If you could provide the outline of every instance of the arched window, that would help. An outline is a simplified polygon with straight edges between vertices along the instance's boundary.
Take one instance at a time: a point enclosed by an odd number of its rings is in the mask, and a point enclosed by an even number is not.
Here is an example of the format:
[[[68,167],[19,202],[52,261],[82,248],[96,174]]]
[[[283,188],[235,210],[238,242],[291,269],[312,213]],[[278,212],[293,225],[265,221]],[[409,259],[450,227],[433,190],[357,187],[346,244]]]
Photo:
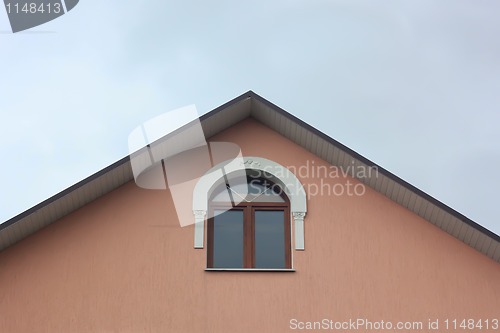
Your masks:
[[[307,212],[306,194],[303,186],[297,177],[287,168],[274,161],[260,157],[248,156],[239,159],[225,161],[216,165],[209,170],[198,180],[193,191],[194,237],[194,248],[199,249],[204,248],[205,234],[205,225],[212,234],[207,236],[207,242],[218,243],[217,221],[224,225],[224,219],[238,222],[234,223],[234,234],[242,234],[244,247],[238,247],[238,251],[243,251],[243,263],[238,260],[238,266],[245,267],[257,267],[261,263],[259,254],[261,250],[255,240],[260,244],[260,228],[268,216],[284,214],[285,226],[289,227],[288,222],[293,228],[293,243],[285,243],[286,267],[292,268],[290,247],[296,250],[305,250],[304,229],[304,218]],[[261,183],[260,189],[272,187],[271,191],[280,196],[272,195],[263,197],[256,192],[259,185],[259,178]],[[215,264],[213,250],[208,257],[212,268],[222,264],[218,263],[218,250],[215,250]],[[285,231],[285,242],[290,242],[291,228]],[[218,201],[225,204],[221,210],[215,209]],[[244,175],[248,175],[256,181],[251,185]],[[235,173],[238,179],[245,179],[240,182],[233,182]],[[230,243],[222,246],[237,248],[235,244]],[[223,264],[227,266],[236,266],[236,261],[232,264]],[[227,188],[228,183],[232,185],[232,189]],[[267,184],[262,184],[263,180],[267,180]],[[239,192],[245,192],[244,196]],[[253,257],[257,259],[255,263]]]
[[[224,268],[287,269],[291,268],[291,236],[290,203],[282,187],[266,178],[256,178],[249,176],[239,182],[223,183],[216,187],[209,199],[209,216],[207,228],[207,241],[208,245],[207,268]]]

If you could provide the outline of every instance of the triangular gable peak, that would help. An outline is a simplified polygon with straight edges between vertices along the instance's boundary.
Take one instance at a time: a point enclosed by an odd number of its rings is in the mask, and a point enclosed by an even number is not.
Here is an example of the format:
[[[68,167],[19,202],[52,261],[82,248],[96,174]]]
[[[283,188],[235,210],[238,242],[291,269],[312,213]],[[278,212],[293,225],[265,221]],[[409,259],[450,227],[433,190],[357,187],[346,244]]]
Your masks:
[[[371,168],[377,169],[377,173],[364,173],[354,176],[359,181],[404,207],[453,236],[500,263],[500,237],[381,167],[251,91],[249,91],[206,114],[200,117],[201,125],[207,139],[247,118],[252,117],[322,159],[345,170],[351,168],[367,170]],[[79,208],[134,179],[128,156],[0,225],[0,250],[4,249]]]

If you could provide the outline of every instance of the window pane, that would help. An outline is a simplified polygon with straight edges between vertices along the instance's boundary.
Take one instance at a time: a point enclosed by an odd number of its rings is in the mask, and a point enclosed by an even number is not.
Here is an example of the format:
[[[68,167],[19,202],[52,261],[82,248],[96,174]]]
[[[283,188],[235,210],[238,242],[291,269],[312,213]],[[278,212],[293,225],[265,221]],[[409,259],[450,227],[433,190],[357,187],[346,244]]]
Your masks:
[[[284,216],[284,211],[257,210],[255,213],[255,268],[286,268],[285,257],[285,230],[284,225],[285,221]]]
[[[230,189],[222,186],[213,196],[211,201],[220,202],[233,202],[238,203],[247,201],[264,202],[285,202],[281,196],[281,188],[269,182],[264,184],[259,180],[253,179],[247,183],[232,185]]]
[[[214,224],[213,260],[213,268],[243,268],[243,211],[239,210],[232,210],[224,212],[220,211],[215,211]]]
[[[265,202],[284,202],[283,198],[280,196],[281,188],[276,185],[272,184],[268,182],[266,184],[262,184],[255,180],[251,180],[248,185],[248,201]]]
[[[225,187],[217,194],[213,197],[212,201],[219,202],[234,202],[238,203],[240,202],[247,196],[248,188],[247,184],[238,184],[233,186],[229,189]]]

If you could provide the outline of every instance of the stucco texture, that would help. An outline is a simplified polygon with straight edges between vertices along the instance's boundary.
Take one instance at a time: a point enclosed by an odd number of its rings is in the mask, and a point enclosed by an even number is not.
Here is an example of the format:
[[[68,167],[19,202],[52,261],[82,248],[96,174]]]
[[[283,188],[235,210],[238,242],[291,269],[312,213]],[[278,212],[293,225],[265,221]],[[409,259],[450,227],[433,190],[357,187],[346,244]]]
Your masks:
[[[366,188],[363,195],[309,195],[307,215],[305,219],[305,251],[292,250],[295,272],[206,272],[206,249],[193,249],[193,225],[180,228],[169,191],[142,189],[130,182],[65,217],[0,253],[0,332],[293,332],[289,320],[314,321],[325,319],[345,321],[363,318],[373,321],[423,321],[425,333],[429,319],[480,319],[500,318],[500,265],[375,191]],[[248,119],[210,139],[237,143],[245,156],[261,156],[287,166],[298,167],[314,161],[315,166],[329,166],[326,162],[254,120]],[[302,177],[298,176],[310,194],[315,185],[359,184],[349,177]],[[362,328],[354,332],[375,331]],[[484,328],[469,331],[487,332]]]

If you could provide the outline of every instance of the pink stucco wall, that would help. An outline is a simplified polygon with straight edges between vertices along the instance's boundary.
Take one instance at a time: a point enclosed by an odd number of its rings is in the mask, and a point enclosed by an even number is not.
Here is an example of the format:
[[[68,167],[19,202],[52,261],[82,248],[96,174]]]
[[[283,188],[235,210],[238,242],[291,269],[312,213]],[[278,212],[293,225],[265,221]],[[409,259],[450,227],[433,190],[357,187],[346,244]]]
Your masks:
[[[426,333],[428,320],[463,319],[500,319],[500,265],[380,194],[368,188],[363,196],[311,196],[308,201],[308,212],[305,222],[306,251],[293,251],[294,273],[245,272],[205,272],[206,249],[193,249],[193,226],[179,227],[169,192],[140,189],[130,182],[0,253],[0,332],[291,332],[290,320],[317,321],[324,319],[343,321],[365,318],[372,321],[422,321]],[[308,161],[327,166],[325,162],[254,120],[247,120],[212,138],[217,141],[230,141],[241,145],[244,155],[265,157],[283,165],[299,167]],[[307,189],[321,181],[318,177],[299,177]],[[354,179],[328,178],[322,182],[332,185]],[[470,331],[486,332],[485,328]],[[352,332],[375,331],[360,329]]]

